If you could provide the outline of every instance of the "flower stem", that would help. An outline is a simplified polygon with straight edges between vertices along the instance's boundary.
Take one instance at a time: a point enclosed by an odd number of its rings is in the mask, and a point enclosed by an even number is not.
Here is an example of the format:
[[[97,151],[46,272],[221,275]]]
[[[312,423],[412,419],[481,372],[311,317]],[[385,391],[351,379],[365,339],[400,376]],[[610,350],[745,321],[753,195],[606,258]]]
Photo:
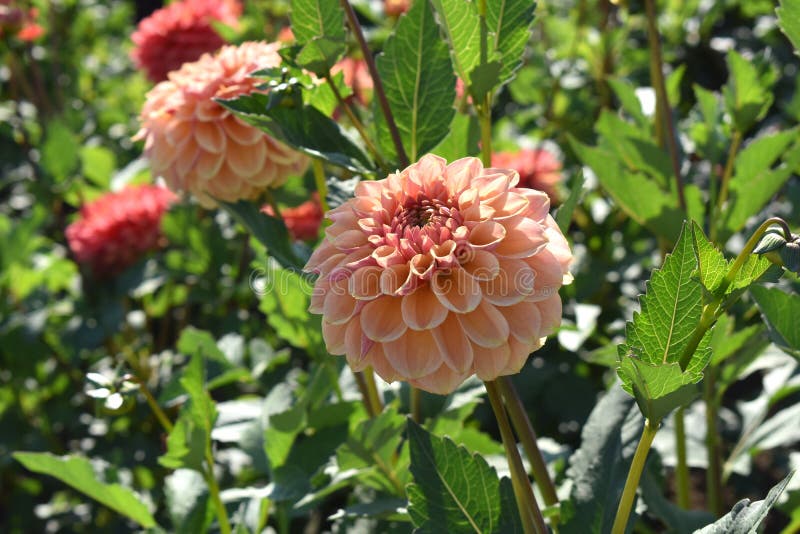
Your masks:
[[[715,391],[716,375],[716,367],[710,366],[706,369],[704,385],[704,398],[706,405],[706,446],[708,461],[708,468],[706,472],[706,490],[708,497],[708,508],[717,517],[722,516],[722,471],[721,460],[717,435],[717,411]]]
[[[165,413],[158,404],[152,393],[143,380],[137,376],[132,374],[127,374],[124,379],[131,382],[136,382],[139,386],[139,390],[143,395],[149,407],[158,421],[167,434],[171,433],[173,429],[173,424]]]
[[[658,427],[651,426],[649,420],[645,420],[643,432],[633,458],[620,501],[612,528],[612,534],[625,534],[626,528],[641,475],[643,471],[648,453],[658,429]]]
[[[324,214],[328,211],[327,196],[327,184],[322,161],[317,158],[312,158],[312,165],[316,188],[319,196],[320,206]]]
[[[547,534],[547,529],[544,520],[533,493],[531,485],[524,468],[502,400],[498,386],[495,381],[486,381],[484,384],[499,427],[509,465],[516,500],[525,534]]]
[[[534,479],[541,492],[547,506],[555,506],[559,503],[554,484],[549,475],[544,458],[538,446],[536,434],[530,420],[527,416],[522,402],[510,378],[506,376],[498,379],[497,383],[505,401],[508,414],[515,431],[519,437],[527,456],[533,472]]]
[[[378,393],[373,370],[371,367],[367,367],[363,373],[368,397],[368,401],[372,406],[374,413],[376,416],[383,411],[383,404]]]
[[[656,105],[664,122],[666,142],[672,165],[680,208],[686,213],[687,208],[680,170],[681,168],[675,131],[663,74],[661,46],[657,23],[654,0],[645,0],[645,9],[647,18],[650,53],[651,76],[656,94]],[[662,135],[659,128],[658,135],[660,140]]]
[[[409,394],[410,396],[410,409],[412,420],[417,423],[421,423],[422,416],[421,415],[421,389],[411,386]]]
[[[369,398],[369,393],[366,381],[364,377],[365,373],[353,371],[353,374],[362,397],[362,401],[369,417],[373,418],[377,416],[373,405]]]
[[[226,509],[221,499],[219,487],[215,478],[214,471],[214,462],[211,448],[210,435],[206,445],[205,458],[207,465],[203,474],[209,489],[210,498],[214,504],[221,534],[231,534],[231,528]]]
[[[491,109],[491,95],[487,94],[482,104],[476,107],[478,113],[480,126],[481,138],[481,159],[484,167],[490,167],[492,156],[492,132]]]
[[[715,215],[720,213],[727,199],[730,180],[732,176],[735,165],[735,160],[739,149],[743,140],[743,134],[737,130],[733,135],[728,157],[721,181],[720,190],[716,200],[716,204],[712,204],[712,212],[710,234],[712,241],[716,239],[718,225],[713,223],[719,218]]]
[[[348,23],[359,45],[373,81],[374,91],[385,119],[394,145],[397,152],[399,161],[402,167],[407,167],[409,163],[408,157],[403,146],[401,138],[387,99],[381,78],[378,73],[374,59],[366,41],[361,27],[356,14],[348,0],[340,0],[340,3],[345,12]]]
[[[676,485],[677,501],[679,506],[684,509],[689,509],[689,474],[686,453],[686,446],[685,423],[684,417],[685,413],[685,407],[681,406],[676,412],[675,417],[675,428],[676,450],[677,459],[676,466]]]
[[[356,129],[364,142],[366,147],[381,168],[388,173],[392,171],[386,162],[382,157],[367,133],[363,124],[356,115],[347,101],[343,98],[341,94],[329,73],[326,77],[328,84],[337,100],[352,124]]]

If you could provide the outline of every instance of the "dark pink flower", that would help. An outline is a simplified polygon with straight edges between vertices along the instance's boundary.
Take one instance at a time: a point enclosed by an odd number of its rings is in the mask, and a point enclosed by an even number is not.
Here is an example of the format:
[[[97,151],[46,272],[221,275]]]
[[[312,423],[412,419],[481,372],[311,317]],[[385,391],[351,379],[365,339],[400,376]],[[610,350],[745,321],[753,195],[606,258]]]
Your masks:
[[[304,241],[309,240],[316,239],[318,235],[323,216],[318,194],[314,193],[311,199],[295,207],[281,209],[281,215],[291,237],[295,240],[300,240]],[[261,211],[270,215],[274,215],[274,212],[270,206],[264,206]]]
[[[132,39],[136,46],[130,55],[137,66],[145,71],[150,81],[157,82],[165,80],[168,73],[181,67],[184,63],[194,61],[205,53],[212,52],[221,47],[226,42],[213,27],[212,23],[216,21],[231,26],[235,25],[242,11],[242,7],[237,0],[182,0],[157,11],[140,22],[137,29],[132,35]]]
[[[160,246],[162,239],[160,228],[161,219],[171,203],[178,198],[166,188],[153,185],[128,186],[120,192],[108,193],[81,207],[80,218],[68,226],[65,233],[70,249],[76,260],[80,263],[88,265],[96,276],[105,276],[112,275],[135,263],[143,254]]]
[[[500,168],[510,168],[516,170],[520,176],[519,186],[546,192],[553,203],[558,201],[557,185],[562,179],[562,164],[551,152],[545,149],[523,149],[517,152],[498,152],[492,155],[492,166]]]

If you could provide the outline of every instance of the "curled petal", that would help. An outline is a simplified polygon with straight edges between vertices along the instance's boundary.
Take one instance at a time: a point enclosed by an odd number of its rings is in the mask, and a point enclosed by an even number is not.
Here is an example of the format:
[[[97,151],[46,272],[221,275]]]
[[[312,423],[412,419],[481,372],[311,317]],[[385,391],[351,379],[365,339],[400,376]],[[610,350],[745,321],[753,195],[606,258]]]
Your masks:
[[[536,283],[536,274],[526,262],[522,260],[502,258],[499,264],[499,275],[490,280],[481,283],[484,297],[487,301],[499,306],[511,306],[523,300],[535,291]]]
[[[385,269],[382,273],[380,283],[381,290],[384,294],[389,295],[399,294],[401,288],[409,284],[412,277],[408,264],[404,263],[393,265]]]
[[[462,268],[472,277],[476,280],[481,281],[493,280],[500,274],[500,263],[495,255],[480,249],[468,249],[465,253],[465,257],[461,264]]]
[[[495,221],[483,221],[475,226],[469,234],[468,241],[472,248],[477,249],[491,249],[497,246],[507,238],[507,229],[501,224]]]
[[[358,269],[350,276],[348,285],[350,294],[355,298],[361,300],[371,300],[381,294],[380,281],[383,270],[377,266],[369,266]]]
[[[406,332],[407,326],[403,319],[400,307],[402,299],[398,297],[388,296],[382,296],[367,303],[360,312],[361,325],[364,332],[371,340],[382,342],[395,340]]]
[[[402,305],[401,310],[403,319],[408,326],[415,330],[426,330],[434,328],[442,323],[448,315],[448,309],[442,305],[434,293],[428,287],[421,287],[415,291],[402,297]]]
[[[486,300],[482,300],[475,310],[469,313],[461,314],[457,314],[458,320],[462,328],[473,342],[484,347],[491,348],[499,346],[508,340],[510,332],[508,323],[502,313],[493,305]]]
[[[436,272],[431,280],[431,288],[443,306],[456,313],[466,313],[472,311],[481,303],[481,289],[479,283],[474,279],[460,266],[446,271]]]

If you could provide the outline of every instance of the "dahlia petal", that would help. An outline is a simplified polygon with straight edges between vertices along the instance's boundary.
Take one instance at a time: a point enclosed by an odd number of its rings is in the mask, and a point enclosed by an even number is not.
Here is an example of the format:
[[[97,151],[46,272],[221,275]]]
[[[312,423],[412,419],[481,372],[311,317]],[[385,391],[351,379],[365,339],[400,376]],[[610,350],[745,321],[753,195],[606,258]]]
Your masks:
[[[470,157],[465,157],[448,164],[446,169],[447,177],[447,188],[450,195],[456,198],[463,191],[469,187],[472,178],[480,174],[483,169],[482,163],[478,158]]]
[[[344,355],[346,352],[345,339],[345,335],[347,328],[346,324],[334,325],[324,320],[322,322],[322,330],[323,338],[325,342],[327,351],[331,354],[336,355]]]
[[[380,281],[381,291],[387,295],[396,295],[402,287],[407,284],[412,276],[408,264],[403,263],[389,266],[382,272]]]
[[[401,310],[403,321],[411,328],[415,330],[426,330],[434,328],[440,325],[446,318],[448,314],[448,309],[444,307],[434,293],[428,287],[421,287],[415,291],[402,297],[402,303]]]
[[[346,255],[334,247],[329,245],[328,242],[323,242],[312,254],[304,267],[304,271],[320,274],[323,272],[322,268],[331,258],[336,257],[340,259],[344,258]],[[331,268],[336,264],[334,264],[329,266]]]
[[[500,272],[500,264],[496,256],[484,250],[476,249],[470,249],[466,251],[466,261],[462,261],[461,265],[470,276],[476,280],[481,281],[491,280],[497,277]]]
[[[481,200],[486,201],[490,200],[506,192],[509,188],[513,179],[518,180],[518,173],[512,170],[498,169],[488,169],[486,170],[495,174],[486,174],[475,180],[472,185],[478,190]]]
[[[507,258],[502,258],[499,262],[499,273],[495,278],[481,283],[482,291],[485,299],[491,303],[500,306],[511,306],[523,300],[534,292],[536,285],[536,274],[525,261]]]
[[[180,148],[177,151],[174,162],[172,164],[179,175],[184,176],[188,175],[195,166],[201,152],[200,148],[194,143],[187,142]]]
[[[262,131],[241,121],[238,117],[231,116],[222,121],[222,125],[226,133],[232,140],[241,145],[252,145],[262,140],[266,136]]]
[[[224,155],[205,151],[200,151],[199,157],[197,158],[196,165],[196,171],[199,178],[203,180],[210,180],[219,172],[225,160]]]
[[[547,299],[537,303],[542,318],[541,325],[540,336],[546,336],[552,334],[558,327],[561,323],[562,309],[562,302],[557,292]]]
[[[388,245],[383,245],[378,247],[373,251],[372,256],[376,261],[378,265],[384,268],[403,262],[405,260],[396,248]]]
[[[223,153],[226,148],[226,138],[224,130],[215,122],[210,122],[196,121],[194,125],[194,137],[200,147],[210,152],[217,153]]]
[[[452,370],[458,373],[467,373],[473,364],[473,356],[472,345],[464,330],[455,314],[449,314],[441,325],[431,330],[434,339],[444,361]]]
[[[507,366],[511,356],[511,350],[509,344],[506,342],[497,347],[491,348],[483,347],[477,344],[473,344],[473,367],[478,378],[484,381],[488,381],[495,380]]]
[[[355,313],[356,307],[358,301],[348,294],[346,287],[348,282],[337,281],[331,284],[330,290],[326,294],[323,306],[323,314],[326,319],[333,324],[341,324],[348,321]]]
[[[267,153],[265,143],[256,143],[252,145],[243,145],[230,141],[226,150],[226,154],[228,165],[238,174],[244,177],[249,177],[254,175],[262,169],[266,160]]]
[[[375,343],[367,354],[366,359],[375,371],[385,382],[390,383],[398,379],[402,378],[397,371],[386,358],[384,349],[382,343]]]
[[[435,371],[443,362],[437,346],[430,331],[417,331],[408,329],[406,333],[395,340],[383,343],[383,350],[388,361],[398,372],[405,379],[419,378]]]
[[[546,192],[525,188],[519,188],[514,191],[525,196],[529,203],[529,217],[537,221],[541,221],[549,215],[550,203],[550,198]]]
[[[364,332],[369,338],[375,341],[382,342],[395,340],[406,332],[407,326],[402,317],[401,310],[401,298],[390,296],[382,296],[367,303],[361,311],[360,315],[361,325]]]
[[[356,230],[348,230],[335,237],[333,242],[334,246],[343,251],[347,252],[367,244],[367,239],[363,232]]]
[[[448,271],[439,271],[434,274],[431,280],[431,287],[441,304],[450,310],[459,313],[466,313],[475,309],[480,303],[482,297],[479,283],[475,280],[462,268],[457,267]]]
[[[563,280],[563,271],[561,265],[551,252],[549,246],[535,255],[524,260],[532,269],[535,274],[534,292],[525,299],[532,301],[540,301],[548,298],[558,291],[562,284]]]
[[[545,235],[544,230],[540,224],[530,219],[524,218],[518,221],[516,225],[506,228],[507,234],[494,251],[499,256],[514,258],[525,258],[533,255],[546,245],[548,241]]]
[[[473,248],[484,249],[490,249],[502,243],[507,238],[508,230],[501,224],[495,221],[488,220],[479,223],[472,228],[469,234],[468,241]]]
[[[414,275],[424,280],[429,278],[433,274],[433,270],[435,266],[435,260],[430,254],[418,254],[413,257],[409,263],[411,271]]]
[[[369,361],[366,357],[372,346],[366,347],[363,342],[364,335],[359,321],[355,320],[344,325],[346,329],[344,338],[345,354],[348,363],[353,371],[361,371],[369,365]]]
[[[525,213],[529,208],[529,202],[526,196],[520,194],[512,191],[508,191],[496,197],[489,203],[495,211],[494,218],[498,220],[508,219]]]
[[[445,395],[453,391],[467,378],[468,374],[462,374],[454,372],[448,365],[441,365],[437,370],[423,377],[408,381],[411,385],[434,394]]]
[[[519,373],[526,362],[531,353],[541,348],[545,338],[543,338],[532,343],[523,342],[512,336],[509,340],[508,344],[510,348],[510,356],[507,364],[500,374],[501,376],[511,375]]]
[[[491,348],[499,346],[508,340],[510,334],[509,325],[502,313],[493,305],[486,300],[482,300],[475,310],[471,312],[463,314],[457,314],[458,319],[463,329],[472,341],[484,347]]]
[[[508,323],[511,334],[522,342],[529,343],[533,343],[542,337],[541,331],[542,319],[539,309],[536,303],[524,301],[513,306],[505,307],[498,307],[498,309],[503,315]]]
[[[381,294],[380,281],[383,269],[377,266],[370,266],[355,270],[349,279],[349,292],[355,298],[361,300],[370,300],[375,298]]]
[[[330,289],[330,281],[326,278],[318,278],[312,291],[310,298],[308,311],[312,313],[319,314],[324,313],[324,304],[327,294]]]

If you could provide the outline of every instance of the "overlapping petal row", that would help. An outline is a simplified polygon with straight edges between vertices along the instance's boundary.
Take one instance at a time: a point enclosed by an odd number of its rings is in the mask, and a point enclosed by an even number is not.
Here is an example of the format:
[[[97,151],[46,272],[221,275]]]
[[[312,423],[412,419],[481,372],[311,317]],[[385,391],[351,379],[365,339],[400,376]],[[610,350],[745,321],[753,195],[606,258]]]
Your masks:
[[[309,310],[323,315],[323,335],[330,353],[344,355],[355,372],[370,366],[386,381],[403,380],[430,392],[448,394],[473,373],[484,381],[519,372],[527,358],[561,322],[561,302],[557,289],[571,278],[568,268],[572,258],[568,244],[549,213],[549,199],[544,192],[517,187],[519,176],[514,170],[484,168],[476,158],[464,158],[447,165],[444,159],[430,154],[404,170],[379,181],[359,183],[354,198],[327,214],[332,223],[326,230],[326,236],[305,267],[318,275]]]
[[[65,232],[70,249],[78,262],[88,265],[96,275],[101,276],[114,274],[133,264],[146,252],[159,246],[162,234],[160,228],[161,219],[171,203],[176,200],[175,195],[163,187],[152,185],[128,186],[121,191],[104,195],[82,207],[80,218],[68,226]]]
[[[137,67],[143,69],[150,81],[159,82],[167,79],[168,73],[181,67],[184,63],[197,60],[202,54],[213,52],[226,43],[213,26],[213,22],[219,22],[231,26],[235,26],[242,11],[241,4],[237,0],[181,0],[156,11],[151,15],[141,21],[131,38],[135,45],[130,55]]]
[[[229,99],[244,94],[258,91],[259,80],[249,75],[256,70],[280,65],[281,59],[277,51],[280,47],[278,43],[248,42],[238,46],[225,46],[214,55],[206,54],[194,63],[188,63],[150,91],[140,117],[142,127],[136,137],[145,139],[145,154],[150,161],[154,175],[163,177],[170,189],[177,192],[190,191],[204,206],[213,207],[216,199],[230,202],[258,197],[266,188],[280,186],[289,176],[302,173],[308,162],[308,158],[242,121],[213,99]]]

